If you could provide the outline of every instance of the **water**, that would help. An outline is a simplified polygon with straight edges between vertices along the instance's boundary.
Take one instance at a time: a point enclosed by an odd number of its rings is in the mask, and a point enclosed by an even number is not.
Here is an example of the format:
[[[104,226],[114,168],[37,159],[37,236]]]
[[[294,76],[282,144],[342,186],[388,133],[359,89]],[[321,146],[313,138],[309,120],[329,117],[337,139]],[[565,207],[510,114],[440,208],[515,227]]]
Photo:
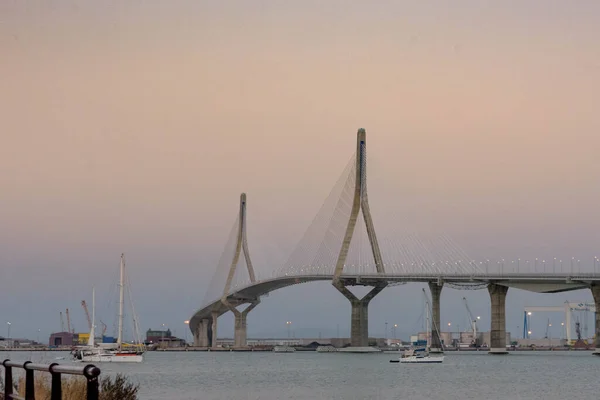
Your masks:
[[[122,372],[141,385],[140,399],[203,400],[229,399],[256,400],[319,400],[412,399],[416,400],[479,399],[545,399],[589,399],[598,397],[597,377],[600,372],[600,357],[595,357],[587,352],[519,352],[504,356],[491,356],[484,353],[447,353],[443,365],[412,365],[389,363],[390,359],[398,357],[393,354],[347,354],[304,352],[288,353],[236,352],[148,352],[143,364],[99,364],[103,375]],[[2,354],[14,360],[32,360],[36,362],[55,362],[54,358],[66,355],[62,353],[13,352]],[[67,359],[58,363],[69,363]]]

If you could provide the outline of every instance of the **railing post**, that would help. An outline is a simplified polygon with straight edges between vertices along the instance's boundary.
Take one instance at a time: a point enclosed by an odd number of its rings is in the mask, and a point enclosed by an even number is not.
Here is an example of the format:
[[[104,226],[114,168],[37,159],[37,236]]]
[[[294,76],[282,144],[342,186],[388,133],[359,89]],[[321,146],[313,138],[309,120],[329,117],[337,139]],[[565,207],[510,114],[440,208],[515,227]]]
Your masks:
[[[61,374],[53,371],[53,367],[60,364],[54,363],[49,366],[49,371],[52,377],[51,386],[51,400],[62,400],[62,379]]]
[[[84,375],[87,380],[87,400],[99,400],[99,386],[98,377],[101,371],[96,367],[92,365],[87,365],[84,370]]]
[[[31,361],[27,361],[23,363],[23,369],[25,369],[25,400],[35,400],[35,396],[34,371],[33,369],[27,369],[27,365],[32,363]]]
[[[15,399],[28,400],[35,400],[36,396],[35,391],[35,371],[48,372],[52,375],[51,386],[50,400],[62,400],[62,374],[85,376],[87,381],[86,390],[86,398],[90,400],[99,400],[99,381],[100,369],[91,364],[84,367],[65,366],[55,363],[49,364],[37,364],[30,361],[20,362],[13,362],[6,358],[0,365],[5,368],[4,383],[5,383],[4,394],[0,393],[0,398],[7,400]],[[23,398],[14,393],[13,368],[21,368],[25,370],[25,393]]]
[[[5,369],[5,376],[4,383],[5,387],[4,394],[4,398],[8,400],[12,398],[13,390],[13,385],[14,387],[12,376],[12,367],[6,365],[11,360],[7,359],[3,361],[3,365]]]

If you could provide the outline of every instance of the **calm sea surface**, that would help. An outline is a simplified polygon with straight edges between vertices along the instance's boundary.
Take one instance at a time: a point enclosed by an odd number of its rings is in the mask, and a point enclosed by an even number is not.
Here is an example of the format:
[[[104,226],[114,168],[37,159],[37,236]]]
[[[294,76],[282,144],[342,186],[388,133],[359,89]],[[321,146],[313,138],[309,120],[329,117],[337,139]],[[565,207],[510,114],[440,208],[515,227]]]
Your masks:
[[[104,374],[124,373],[141,386],[140,398],[150,400],[166,399],[179,400],[203,399],[301,400],[318,399],[328,400],[375,399],[491,399],[600,399],[600,357],[594,357],[588,352],[557,352],[515,353],[505,356],[491,356],[484,353],[447,353],[443,365],[412,365],[389,363],[390,359],[398,357],[394,354],[342,354],[307,352],[285,353],[188,352],[176,353],[148,352],[143,364],[98,364]],[[55,352],[3,352],[2,357],[14,360],[31,360],[35,362],[56,362],[55,358],[69,354]],[[58,363],[70,363],[64,359]]]

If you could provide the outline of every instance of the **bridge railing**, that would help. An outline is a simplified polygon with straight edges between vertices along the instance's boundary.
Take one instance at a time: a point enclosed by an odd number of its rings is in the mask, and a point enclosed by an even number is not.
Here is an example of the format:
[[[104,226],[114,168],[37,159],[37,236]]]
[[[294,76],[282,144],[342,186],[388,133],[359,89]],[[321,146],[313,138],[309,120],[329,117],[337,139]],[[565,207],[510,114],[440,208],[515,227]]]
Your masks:
[[[62,374],[83,376],[87,379],[86,400],[98,400],[99,396],[99,386],[98,377],[101,373],[100,369],[93,365],[75,366],[60,365],[56,363],[48,364],[37,364],[30,361],[21,362],[17,362],[7,359],[0,364],[5,368],[4,381],[4,400],[35,400],[35,371],[47,372],[51,374],[51,400],[62,400]],[[25,397],[21,397],[14,393],[13,368],[23,369],[25,372]]]

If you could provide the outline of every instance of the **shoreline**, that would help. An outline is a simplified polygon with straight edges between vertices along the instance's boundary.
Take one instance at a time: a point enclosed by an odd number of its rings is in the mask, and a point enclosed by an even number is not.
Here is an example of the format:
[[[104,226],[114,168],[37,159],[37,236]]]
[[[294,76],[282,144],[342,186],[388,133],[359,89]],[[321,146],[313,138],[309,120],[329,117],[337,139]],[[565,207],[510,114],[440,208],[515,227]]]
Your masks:
[[[215,349],[204,347],[196,347],[190,346],[188,347],[180,347],[148,350],[148,352],[272,352],[273,348],[224,348],[220,347]],[[595,352],[595,348],[572,348],[556,347],[552,348],[546,347],[539,347],[537,348],[506,348],[507,353],[516,352],[547,352],[551,351],[556,352],[567,352],[574,351],[578,352],[585,351]],[[72,348],[41,348],[5,348],[0,351],[15,352],[69,352]],[[446,353],[461,353],[466,352],[470,353],[477,352],[489,352],[489,348],[464,348],[460,349],[451,348],[443,350]],[[381,353],[398,353],[403,350],[388,348],[381,348]],[[296,348],[296,352],[316,352],[316,348]]]

